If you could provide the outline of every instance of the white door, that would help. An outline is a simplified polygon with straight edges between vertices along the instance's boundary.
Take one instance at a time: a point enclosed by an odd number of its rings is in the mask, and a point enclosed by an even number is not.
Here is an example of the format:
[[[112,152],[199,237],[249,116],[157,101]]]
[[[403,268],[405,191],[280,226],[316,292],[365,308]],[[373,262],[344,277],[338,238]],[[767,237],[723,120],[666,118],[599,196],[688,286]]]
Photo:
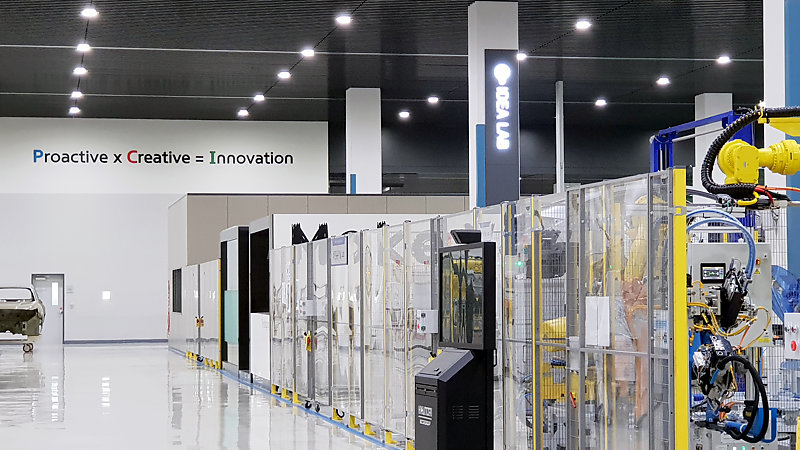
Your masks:
[[[45,307],[45,319],[43,324],[41,337],[37,345],[46,345],[50,346],[63,344],[64,322],[63,310],[64,298],[64,274],[32,274],[32,283]]]

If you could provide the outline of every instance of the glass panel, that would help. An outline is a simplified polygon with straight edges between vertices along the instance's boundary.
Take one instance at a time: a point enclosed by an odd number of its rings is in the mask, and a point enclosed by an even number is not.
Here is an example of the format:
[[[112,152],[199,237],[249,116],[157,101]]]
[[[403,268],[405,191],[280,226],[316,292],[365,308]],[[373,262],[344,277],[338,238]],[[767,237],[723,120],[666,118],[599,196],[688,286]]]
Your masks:
[[[283,283],[283,270],[284,266],[282,258],[282,253],[281,249],[270,250],[269,260],[270,270],[270,304],[272,304],[270,333],[271,337],[270,360],[270,377],[272,384],[280,385],[282,378],[281,372],[283,324],[282,315],[286,313],[281,306],[283,304],[282,297],[285,291]]]
[[[329,353],[330,349],[330,334],[328,288],[328,269],[327,264],[328,240],[312,242],[312,273],[314,310],[314,337],[313,348],[314,370],[314,396],[316,401],[323,405],[330,405]]]
[[[279,385],[289,390],[294,390],[294,357],[293,350],[294,328],[293,324],[294,278],[294,247],[288,246],[281,249],[284,265],[282,268],[282,276],[283,294],[281,297],[281,348],[281,382]]]
[[[224,329],[225,331],[224,338],[227,343],[233,345],[238,345],[239,329],[239,320],[238,316],[239,302],[239,292],[227,290],[224,294],[225,320]]]
[[[294,391],[304,398],[310,398],[309,384],[310,378],[310,364],[311,354],[306,344],[306,338],[310,339],[311,327],[311,318],[309,314],[308,265],[308,244],[296,244],[294,248],[294,309],[295,317],[294,340],[294,360],[295,382]]]
[[[350,321],[350,313],[348,287],[348,265],[337,265],[330,268],[331,314],[331,367],[332,373],[331,390],[333,407],[343,412],[349,408],[349,396],[348,383],[350,371],[349,359],[350,349],[350,343],[352,339],[352,327]]]
[[[362,232],[363,303],[364,331],[364,420],[377,427],[384,428],[385,390],[384,374],[385,360],[384,329],[384,262],[383,258],[384,234],[384,228]]]
[[[502,209],[505,204],[475,209],[475,228],[481,231],[481,240],[485,242],[495,242],[496,253],[495,257],[496,265],[495,272],[497,276],[495,282],[495,297],[496,301],[495,310],[495,324],[502,324],[503,305],[504,301],[503,290],[503,255],[509,251],[504,251],[504,245],[508,245],[503,239],[503,218]],[[501,447],[503,443],[502,439],[503,433],[503,417],[502,364],[495,364],[494,369],[494,377],[495,381],[494,392],[494,425],[495,447]],[[497,361],[504,361],[502,337],[502,326],[495,325]]]
[[[441,236],[441,241],[445,247],[456,245],[450,233],[451,230],[468,229],[475,229],[475,214],[474,210],[458,213],[442,217],[438,219],[440,224]]]
[[[384,314],[386,342],[385,374],[387,382],[386,391],[386,429],[392,432],[395,440],[400,441],[405,433],[405,421],[406,417],[405,400],[405,388],[406,384],[405,371],[407,353],[406,342],[405,280],[405,264],[404,225],[399,225],[386,228],[385,245],[382,257],[384,262],[386,289]]]
[[[400,326],[399,321],[406,320],[406,346],[408,350],[406,358],[404,384],[406,393],[405,400],[405,411],[407,411],[405,430],[406,436],[411,439],[415,437],[414,409],[415,405],[414,390],[414,377],[427,365],[433,351],[433,335],[416,332],[414,320],[417,310],[438,308],[438,300],[433,298],[432,275],[433,262],[432,253],[438,249],[439,239],[434,240],[433,221],[425,220],[406,224],[405,233],[406,250],[405,257],[406,312],[405,316],[394,321],[392,326]],[[390,246],[392,258],[403,253],[395,246]],[[392,295],[392,311],[401,307],[400,302]],[[395,276],[399,276],[399,266],[392,269],[391,283],[395,283]],[[396,289],[391,286],[390,293]]]
[[[531,226],[532,204],[531,198],[525,198],[515,203],[507,205],[505,213],[511,216],[511,220],[502,221],[508,226],[502,232],[512,245],[505,250],[503,307],[499,309],[503,317],[501,333],[505,336],[503,350],[503,372],[505,427],[503,435],[506,449],[529,449],[532,444],[533,380],[531,355],[532,335],[531,296],[532,270],[531,245],[532,233]]]
[[[362,412],[363,408],[362,400],[363,388],[362,376],[363,372],[363,327],[361,280],[362,275],[361,262],[361,235],[357,233],[348,236],[348,297],[349,321],[352,332],[352,338],[348,345],[349,349],[348,360],[350,375],[348,385],[349,396],[348,401],[348,411],[353,415],[359,418],[363,418]]]

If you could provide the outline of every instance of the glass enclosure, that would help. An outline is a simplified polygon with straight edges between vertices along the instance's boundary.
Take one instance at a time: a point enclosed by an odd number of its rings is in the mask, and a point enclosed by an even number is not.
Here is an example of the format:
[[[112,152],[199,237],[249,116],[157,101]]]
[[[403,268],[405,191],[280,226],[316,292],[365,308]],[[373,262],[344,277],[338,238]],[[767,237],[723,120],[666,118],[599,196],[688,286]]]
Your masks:
[[[330,311],[328,281],[329,272],[328,261],[328,251],[329,239],[318,241],[310,243],[312,260],[310,277],[312,281],[311,289],[313,314],[313,328],[314,332],[312,354],[313,352],[313,385],[315,401],[324,406],[330,406],[330,373],[329,369],[330,359]]]
[[[385,393],[386,387],[384,369],[384,361],[386,349],[384,331],[385,285],[384,252],[385,228],[361,232],[363,271],[362,296],[363,300],[364,360],[364,420],[375,426],[384,428]]]

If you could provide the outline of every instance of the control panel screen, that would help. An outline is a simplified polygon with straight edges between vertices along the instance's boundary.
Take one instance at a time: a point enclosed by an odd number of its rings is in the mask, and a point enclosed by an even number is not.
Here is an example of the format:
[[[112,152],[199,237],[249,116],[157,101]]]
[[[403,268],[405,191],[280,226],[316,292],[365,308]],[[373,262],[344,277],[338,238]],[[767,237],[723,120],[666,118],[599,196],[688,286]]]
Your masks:
[[[482,348],[484,323],[484,267],[483,248],[474,248],[449,252],[441,253],[441,269],[440,342],[461,348],[469,347]],[[492,316],[489,320],[495,320]]]
[[[721,283],[724,281],[726,270],[726,265],[723,263],[712,263],[710,264],[701,264],[700,268],[701,274],[701,282],[706,283]]]

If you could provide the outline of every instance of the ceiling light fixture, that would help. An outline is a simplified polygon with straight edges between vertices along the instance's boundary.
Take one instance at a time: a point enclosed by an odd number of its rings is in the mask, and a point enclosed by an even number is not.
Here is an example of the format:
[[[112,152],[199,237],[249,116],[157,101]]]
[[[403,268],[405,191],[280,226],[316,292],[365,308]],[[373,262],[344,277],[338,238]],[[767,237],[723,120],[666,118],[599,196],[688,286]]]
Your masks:
[[[607,104],[607,100],[603,98],[598,98],[595,102],[595,106],[600,107],[605,107]]]
[[[88,71],[85,67],[81,66],[78,66],[73,69],[73,74],[79,76],[87,75]]]
[[[304,57],[308,58],[309,57],[313,57],[315,54],[315,50],[312,48],[306,48],[301,51],[301,55]]]
[[[249,116],[249,112],[246,108],[242,108],[238,110],[237,115],[237,116],[241,118],[245,118]]]
[[[79,99],[83,97],[82,91],[76,90],[72,92],[70,96],[73,99]]]
[[[528,56],[526,53],[522,52],[518,52],[516,56],[516,58],[518,61],[522,61],[526,60]]]
[[[254,101],[257,102],[262,102],[266,99],[264,95],[260,93],[257,93],[253,98]]]
[[[435,96],[430,96],[429,98],[428,96],[427,102],[430,104],[438,104],[440,100],[439,97]]]
[[[410,118],[410,112],[405,110],[399,112],[398,115],[401,119],[405,120]]]
[[[87,43],[81,43],[77,45],[76,50],[83,53],[88,52],[91,50],[91,46]]]
[[[99,14],[97,10],[92,6],[88,6],[82,10],[81,15],[83,17],[89,19],[97,17]]]
[[[291,73],[288,71],[282,71],[278,73],[278,78],[283,79],[287,79],[291,78]]]
[[[576,21],[575,27],[577,30],[581,30],[582,31],[591,28],[592,24],[590,21],[583,19]]]
[[[72,106],[71,108],[70,106],[68,113],[71,115],[76,115],[80,113],[82,111],[76,106]]]
[[[352,21],[352,20],[351,16],[347,15],[341,15],[335,18],[336,22],[340,25],[349,25]]]
[[[670,84],[671,83],[670,79],[666,76],[664,76],[662,75],[661,77],[657,79],[656,83],[660,86],[666,86]]]
[[[716,61],[719,64],[724,65],[728,64],[732,61],[730,57],[731,56],[723,55],[721,56],[719,56]]]

